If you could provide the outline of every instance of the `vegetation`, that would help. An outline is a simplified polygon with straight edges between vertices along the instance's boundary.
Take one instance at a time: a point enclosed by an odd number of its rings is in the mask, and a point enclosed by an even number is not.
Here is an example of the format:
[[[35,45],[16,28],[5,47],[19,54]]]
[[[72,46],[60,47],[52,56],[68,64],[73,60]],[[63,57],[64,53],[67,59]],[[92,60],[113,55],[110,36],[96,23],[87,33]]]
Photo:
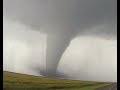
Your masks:
[[[112,83],[108,83],[92,82],[85,81],[69,80],[57,79],[42,77],[35,76],[22,74],[15,73],[9,72],[5,72],[4,70],[3,75],[3,89],[6,90],[97,90],[95,89],[101,87],[109,85]]]

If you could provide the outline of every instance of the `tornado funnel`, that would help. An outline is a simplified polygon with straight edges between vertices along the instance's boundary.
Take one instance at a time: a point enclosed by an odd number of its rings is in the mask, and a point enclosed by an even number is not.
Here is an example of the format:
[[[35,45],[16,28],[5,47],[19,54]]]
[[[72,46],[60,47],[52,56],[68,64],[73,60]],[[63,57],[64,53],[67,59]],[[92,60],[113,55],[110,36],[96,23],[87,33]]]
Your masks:
[[[55,76],[56,74],[57,68],[60,60],[64,52],[68,46],[71,40],[70,39],[68,36],[60,35],[50,35],[50,33],[47,37],[47,41],[46,56],[46,76]]]

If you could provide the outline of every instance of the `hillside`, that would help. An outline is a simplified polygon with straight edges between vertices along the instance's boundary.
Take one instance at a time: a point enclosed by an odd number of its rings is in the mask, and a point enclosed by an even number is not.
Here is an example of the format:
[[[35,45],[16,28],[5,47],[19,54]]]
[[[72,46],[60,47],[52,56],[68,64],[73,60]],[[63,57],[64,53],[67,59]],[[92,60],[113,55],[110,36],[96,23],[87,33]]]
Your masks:
[[[95,90],[99,88],[104,87],[108,85],[110,85],[113,83],[108,83],[92,82],[83,81],[71,80],[66,80],[58,79],[48,78],[35,76],[22,74],[15,73],[9,72],[5,72],[4,70],[3,75],[3,86],[4,90]]]

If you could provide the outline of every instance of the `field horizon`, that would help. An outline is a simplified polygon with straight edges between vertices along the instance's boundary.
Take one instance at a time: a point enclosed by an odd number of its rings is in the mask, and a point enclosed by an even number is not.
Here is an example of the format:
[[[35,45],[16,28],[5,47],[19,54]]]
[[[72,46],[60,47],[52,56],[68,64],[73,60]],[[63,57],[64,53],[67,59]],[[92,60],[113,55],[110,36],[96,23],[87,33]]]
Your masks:
[[[116,82],[102,82],[88,81],[72,80],[64,79],[52,78],[40,76],[36,76],[24,74],[11,72],[5,71],[3,71],[3,89],[6,90],[98,90],[100,88],[104,87],[109,86],[115,83]]]

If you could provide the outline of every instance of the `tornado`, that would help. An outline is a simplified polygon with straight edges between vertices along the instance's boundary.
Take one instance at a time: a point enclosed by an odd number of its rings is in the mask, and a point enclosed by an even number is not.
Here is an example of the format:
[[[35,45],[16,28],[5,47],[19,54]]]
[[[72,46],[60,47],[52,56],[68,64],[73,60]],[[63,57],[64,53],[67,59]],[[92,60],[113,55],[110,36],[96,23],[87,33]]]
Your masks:
[[[64,52],[69,45],[70,41],[71,41],[69,37],[68,36],[58,35],[48,35],[47,38],[47,42],[46,57],[46,71],[48,76],[55,76],[57,72],[56,73],[58,65],[61,58]]]
[[[34,30],[38,30],[38,32],[41,32],[47,34],[47,39],[46,58],[46,68],[45,72],[47,72],[43,75],[50,76],[54,76],[57,72],[57,68],[59,64],[61,58],[64,52],[69,45],[71,40],[76,37],[81,35],[83,32],[87,32],[87,34],[91,34],[90,28],[92,28],[103,25],[107,25],[111,27],[115,26],[114,27],[112,30],[101,30],[99,29],[94,31],[92,34],[96,34],[96,31],[98,34],[105,33],[105,35],[107,35],[111,33],[114,34],[116,34],[116,29],[114,29],[116,24],[117,14],[117,0],[3,0],[3,15],[8,18],[8,17],[12,20],[18,21],[19,22],[29,27]]]

